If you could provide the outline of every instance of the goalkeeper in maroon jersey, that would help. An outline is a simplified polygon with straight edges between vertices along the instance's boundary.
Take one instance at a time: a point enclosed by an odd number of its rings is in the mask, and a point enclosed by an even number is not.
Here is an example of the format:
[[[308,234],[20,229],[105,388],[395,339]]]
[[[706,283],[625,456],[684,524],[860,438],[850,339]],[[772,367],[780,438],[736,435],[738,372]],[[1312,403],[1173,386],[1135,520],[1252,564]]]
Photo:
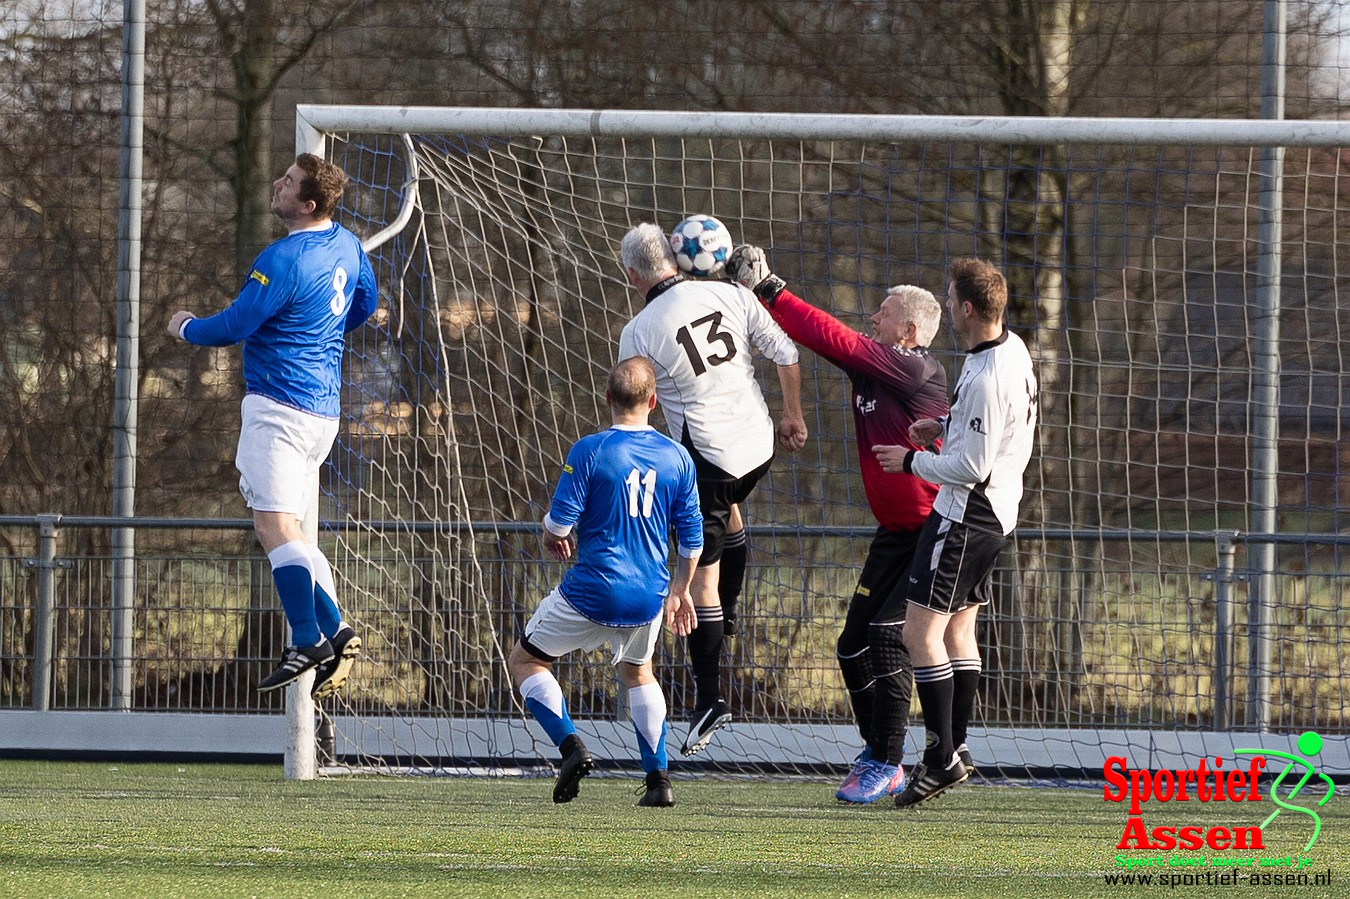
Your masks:
[[[742,245],[734,251],[726,270],[737,282],[754,292],[789,337],[840,367],[850,379],[860,469],[868,501],[879,525],[865,561],[837,645],[837,655],[857,724],[865,746],[836,796],[847,803],[870,803],[904,788],[902,757],[913,687],[911,661],[901,639],[907,604],[908,572],[922,525],[930,512],[938,487],[909,474],[884,472],[871,447],[909,442],[909,427],[918,419],[941,419],[948,411],[946,371],[927,351],[941,320],[941,305],[929,291],[910,285],[892,287],[871,319],[871,337],[860,334],[788,291],[784,281],[771,272],[762,248]]]

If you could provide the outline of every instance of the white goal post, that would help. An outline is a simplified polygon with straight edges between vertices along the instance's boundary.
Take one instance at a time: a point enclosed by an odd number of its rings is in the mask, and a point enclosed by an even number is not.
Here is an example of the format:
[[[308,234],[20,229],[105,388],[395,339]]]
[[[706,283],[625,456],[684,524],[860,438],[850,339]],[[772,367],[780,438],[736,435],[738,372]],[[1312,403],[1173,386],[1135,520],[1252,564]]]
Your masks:
[[[310,522],[335,521],[334,572],[369,650],[331,715],[337,726],[328,766],[476,770],[536,765],[554,753],[513,694],[503,664],[518,627],[561,572],[541,557],[535,535],[566,447],[605,421],[600,395],[621,326],[636,310],[617,263],[618,238],[640,220],[668,227],[689,213],[716,214],[739,241],[760,244],[793,290],[860,330],[888,285],[915,282],[939,294],[950,257],[986,255],[1009,273],[1011,326],[1028,339],[1042,379],[1044,422],[1016,544],[999,573],[999,597],[981,631],[986,666],[971,746],[982,771],[1012,774],[1091,772],[1121,746],[1243,746],[1245,731],[1342,730],[1339,562],[1315,538],[1335,506],[1310,486],[1300,497],[1263,489],[1300,477],[1334,450],[1349,378],[1325,336],[1350,327],[1335,300],[1335,274],[1350,264],[1338,194],[1350,122],[885,116],[298,105],[295,148],[338,161],[353,179],[341,217],[365,239],[382,286],[380,320],[352,337],[345,425]],[[746,624],[727,661],[738,719],[700,762],[706,770],[819,772],[846,764],[860,745],[832,652],[874,524],[861,493],[843,375],[814,356],[802,362],[811,444],[795,457],[783,455],[748,504],[752,554],[745,592]],[[595,658],[560,666],[573,715],[604,758],[620,764],[634,756],[618,690]],[[307,690],[288,691],[287,777],[311,777],[320,769]],[[667,637],[657,659],[676,734],[688,719],[684,650]],[[1299,513],[1310,536],[1294,564],[1277,559],[1267,523],[1277,508]],[[1282,439],[1307,447],[1303,472],[1278,467]],[[954,376],[960,358],[944,330],[933,346]],[[1344,766],[1345,741],[1331,739],[1325,759]]]

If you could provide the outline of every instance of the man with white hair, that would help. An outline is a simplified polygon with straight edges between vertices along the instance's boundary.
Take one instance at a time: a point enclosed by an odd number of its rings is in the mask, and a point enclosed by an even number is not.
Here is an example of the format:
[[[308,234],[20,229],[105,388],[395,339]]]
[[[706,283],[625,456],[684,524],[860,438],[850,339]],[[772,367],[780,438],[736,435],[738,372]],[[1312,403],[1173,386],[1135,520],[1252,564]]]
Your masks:
[[[927,732],[925,752],[895,804],[908,808],[939,796],[970,777],[969,757],[962,749],[982,666],[976,628],[980,608],[992,601],[992,573],[1016,526],[1038,420],[1039,389],[1026,343],[1006,327],[1007,283],[1003,274],[988,260],[964,257],[950,261],[947,306],[954,335],[967,350],[948,416],[916,420],[906,442],[873,447],[879,463],[885,471],[911,473],[941,486],[923,528],[909,576],[909,610],[902,637],[914,660],[914,678]],[[945,440],[941,453],[915,446],[931,444],[940,437]]]
[[[751,245],[736,248],[727,267],[729,273],[758,297],[789,336],[841,368],[851,381],[856,440],[863,485],[878,526],[861,572],[837,644],[837,656],[864,748],[835,796],[845,802],[867,804],[904,790],[903,751],[913,687],[911,660],[901,638],[907,606],[907,576],[922,526],[932,507],[938,487],[907,473],[887,473],[871,450],[874,445],[908,443],[909,428],[916,420],[942,417],[948,411],[946,372],[927,350],[940,324],[941,306],[931,292],[912,285],[892,286],[871,319],[871,337],[860,333],[794,295],[770,269],[763,250]]]

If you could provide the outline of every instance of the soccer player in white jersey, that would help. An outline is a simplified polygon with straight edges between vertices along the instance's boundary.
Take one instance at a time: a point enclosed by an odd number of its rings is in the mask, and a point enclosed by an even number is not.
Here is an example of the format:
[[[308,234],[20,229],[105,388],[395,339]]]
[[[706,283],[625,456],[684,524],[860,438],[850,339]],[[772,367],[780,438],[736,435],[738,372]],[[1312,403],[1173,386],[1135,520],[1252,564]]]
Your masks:
[[[721,692],[720,674],[727,613],[732,614],[744,572],[746,550],[740,505],[771,466],[776,431],[753,369],[752,348],[756,348],[776,364],[785,405],[776,436],[784,447],[795,451],[804,445],[808,434],[802,412],[797,348],[748,289],[727,281],[686,278],[680,273],[667,236],[653,223],[631,228],[621,242],[620,256],[630,282],[647,304],[620,332],[619,359],[643,355],[656,367],[656,390],[669,433],[689,450],[697,470],[705,543],[691,590],[698,622],[687,642],[696,695],[692,721],[681,752],[687,756],[699,752],[733,716]],[[724,557],[728,567],[726,590],[721,589]]]
[[[337,691],[346,680],[362,645],[353,628],[342,619],[329,561],[319,547],[307,541],[300,525],[317,488],[319,470],[328,455],[338,432],[344,335],[362,325],[377,308],[377,290],[372,268],[357,236],[332,219],[348,179],[339,167],[311,154],[302,154],[273,185],[272,209],[289,233],[269,246],[255,259],[241,293],[226,309],[202,319],[185,310],[174,313],[167,326],[170,335],[201,347],[243,344],[243,371],[246,388],[236,459],[242,493],[252,513],[257,536],[270,561],[276,589],[291,630],[292,641],[277,668],[259,683],[259,690],[277,690],[315,669],[312,693],[319,700]]]
[[[652,660],[663,616],[678,636],[687,635],[695,620],[689,589],[703,540],[693,461],[685,449],[650,426],[647,420],[656,403],[654,369],[645,358],[633,358],[620,362],[610,373],[606,395],[614,425],[580,440],[570,449],[543,525],[543,544],[557,559],[568,559],[575,535],[577,561],[537,609],[508,658],[508,669],[527,707],[563,755],[553,794],[554,803],[567,803],[577,796],[580,780],[593,770],[593,761],[573,723],[552,665],[564,654],[610,644],[624,685],[645,776],[645,791],[638,805],[662,807],[675,804],[668,775],[666,699],[653,674]],[[674,576],[667,570],[671,527],[676,532],[678,557]]]
[[[921,532],[909,576],[908,609],[902,637],[911,657],[927,735],[926,748],[921,761],[910,773],[908,786],[896,799],[897,806],[908,807],[936,797],[967,778],[970,772],[958,749],[964,742],[982,667],[975,627],[979,608],[990,600],[992,572],[1016,525],[1026,469],[1031,456],[1038,415],[1038,386],[1025,343],[1003,325],[1008,290],[1003,275],[987,261],[964,257],[950,263],[947,305],[954,333],[967,352],[946,418],[917,420],[909,429],[915,446],[925,446],[942,437],[941,453],[896,444],[874,448],[884,470],[907,472],[939,485],[933,508]]]

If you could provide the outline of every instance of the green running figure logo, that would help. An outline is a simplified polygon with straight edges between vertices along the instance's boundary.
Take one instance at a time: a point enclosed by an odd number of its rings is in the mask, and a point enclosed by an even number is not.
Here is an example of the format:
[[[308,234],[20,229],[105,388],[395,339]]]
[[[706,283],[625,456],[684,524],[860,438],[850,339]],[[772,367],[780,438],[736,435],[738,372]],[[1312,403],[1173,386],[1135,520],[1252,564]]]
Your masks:
[[[1304,848],[1304,852],[1309,851],[1319,837],[1321,826],[1320,816],[1313,810],[1326,804],[1334,794],[1335,784],[1330,777],[1316,769],[1311,759],[1319,754],[1323,746],[1323,739],[1317,732],[1307,731],[1299,737],[1297,744],[1300,755],[1260,749],[1234,749],[1235,754],[1257,754],[1285,759],[1289,762],[1273,782],[1270,792],[1270,799],[1278,806],[1259,827],[1264,830],[1284,809],[1307,815],[1313,819],[1314,825],[1312,836]],[[1311,808],[1290,804],[1279,798],[1278,791],[1282,783],[1297,765],[1304,769],[1301,777],[1289,792],[1289,800],[1295,798],[1314,775],[1321,778],[1327,785],[1326,794]]]

